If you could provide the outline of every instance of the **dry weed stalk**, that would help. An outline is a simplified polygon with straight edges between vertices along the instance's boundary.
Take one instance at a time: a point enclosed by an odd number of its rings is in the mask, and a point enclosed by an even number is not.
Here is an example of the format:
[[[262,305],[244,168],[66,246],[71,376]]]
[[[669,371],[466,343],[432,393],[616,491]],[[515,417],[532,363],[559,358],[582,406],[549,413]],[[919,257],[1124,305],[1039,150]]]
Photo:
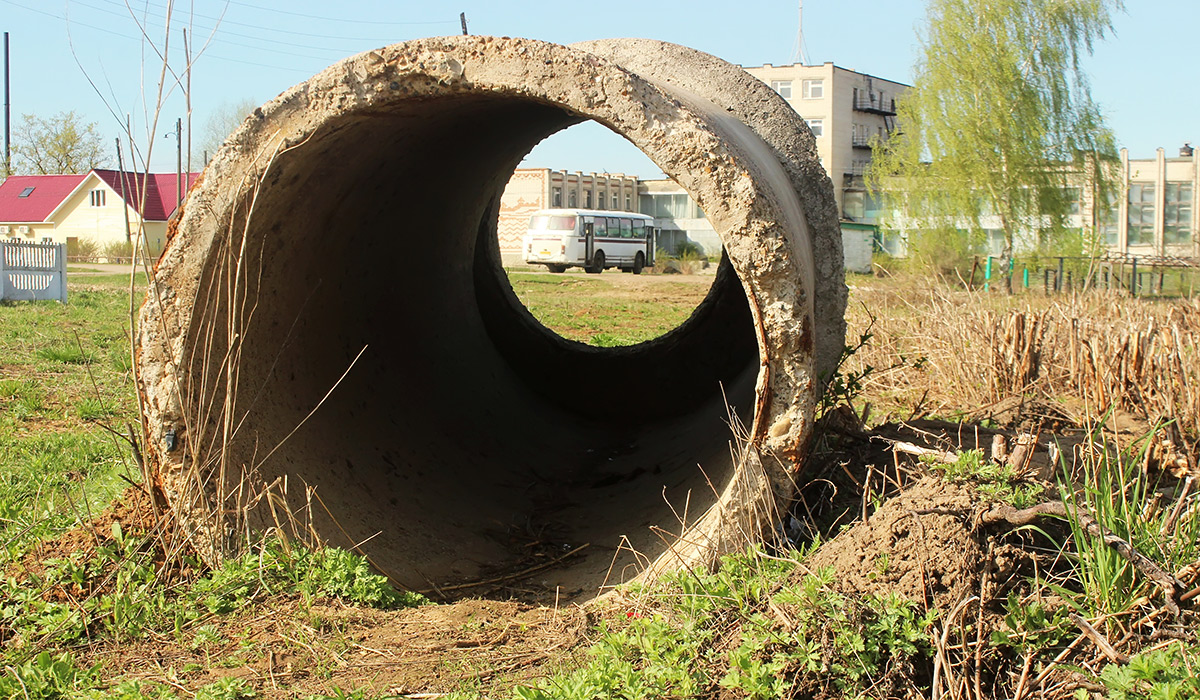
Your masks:
[[[850,360],[850,371],[859,371],[868,366],[889,368],[869,375],[864,382],[866,392],[901,405],[918,405],[914,412],[937,413],[975,405],[966,415],[985,415],[1001,403],[1033,400],[1054,404],[1067,415],[1097,416],[1113,408],[1147,424],[1170,423],[1177,450],[1155,455],[1170,466],[1195,471],[1200,434],[1200,300],[1162,302],[1095,293],[1061,300],[1024,296],[1021,308],[1008,308],[1008,299],[932,288],[925,291],[857,290],[874,314],[873,342]],[[851,329],[870,322],[852,310]]]

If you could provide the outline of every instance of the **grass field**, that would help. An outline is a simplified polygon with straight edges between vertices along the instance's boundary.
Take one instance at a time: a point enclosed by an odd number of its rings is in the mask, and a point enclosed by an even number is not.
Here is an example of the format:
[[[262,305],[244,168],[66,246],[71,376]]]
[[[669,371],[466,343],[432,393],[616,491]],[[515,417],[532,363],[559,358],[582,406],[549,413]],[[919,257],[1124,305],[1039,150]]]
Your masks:
[[[214,572],[185,557],[164,559],[158,536],[127,514],[148,507],[132,484],[141,479],[124,436],[137,417],[130,370],[128,278],[81,275],[72,281],[70,303],[0,303],[0,626],[0,700],[11,698],[580,698],[1033,698],[1200,698],[1195,602],[1200,595],[1200,498],[1194,489],[1200,424],[1194,421],[1200,303],[1093,296],[1061,300],[965,292],[915,279],[853,278],[849,337],[866,340],[844,363],[820,426],[806,485],[785,529],[791,539],[729,557],[716,571],[680,574],[588,609],[531,608],[500,600],[437,605],[393,590],[356,555],[268,539]],[[711,278],[646,280],[627,275],[513,273],[514,289],[538,319],[564,336],[596,345],[630,344],[655,337],[684,321],[707,291]],[[993,435],[1007,436],[1014,452],[1021,432],[1038,433],[1033,459],[1023,462],[987,450]],[[935,448],[921,459],[891,449],[896,441]],[[101,514],[123,492],[122,506]]]
[[[512,272],[509,279],[517,296],[540,322],[564,337],[600,347],[630,345],[650,340],[682,324],[691,314],[711,286],[712,276],[640,276],[613,274],[594,276],[576,273],[548,274]]]
[[[70,304],[44,303],[0,304],[0,464],[0,541],[10,557],[20,554],[38,539],[61,532],[89,512],[97,512],[128,484],[120,477],[137,478],[137,469],[132,467],[127,443],[102,426],[127,434],[127,424],[136,421],[136,403],[133,395],[128,327],[129,311],[128,276],[96,276],[70,288]]]

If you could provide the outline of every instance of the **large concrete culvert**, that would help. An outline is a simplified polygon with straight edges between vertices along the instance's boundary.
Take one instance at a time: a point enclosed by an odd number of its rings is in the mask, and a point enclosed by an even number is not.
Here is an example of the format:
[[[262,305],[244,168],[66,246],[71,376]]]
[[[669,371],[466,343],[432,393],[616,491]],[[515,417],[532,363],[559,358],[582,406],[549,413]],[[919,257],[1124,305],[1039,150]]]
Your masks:
[[[734,66],[683,47],[646,40],[613,40],[568,47],[521,39],[458,36],[398,44],[346,59],[262,107],[230,138],[193,189],[158,269],[140,321],[138,378],[148,425],[146,459],[176,519],[204,557],[217,558],[249,528],[307,529],[335,545],[359,548],[399,584],[414,589],[454,586],[562,558],[515,585],[553,595],[586,596],[643,570],[697,563],[757,535],[771,509],[790,494],[807,450],[819,377],[828,375],[842,347],[845,298],[838,227],[831,189],[804,124],[775,93]],[[683,326],[655,341],[623,349],[595,349],[561,339],[538,324],[516,299],[500,267],[495,232],[499,192],[522,157],[544,137],[586,119],[599,121],[637,146],[700,203],[725,243],[727,260],[706,300]],[[731,445],[730,413],[745,425],[750,442]]]

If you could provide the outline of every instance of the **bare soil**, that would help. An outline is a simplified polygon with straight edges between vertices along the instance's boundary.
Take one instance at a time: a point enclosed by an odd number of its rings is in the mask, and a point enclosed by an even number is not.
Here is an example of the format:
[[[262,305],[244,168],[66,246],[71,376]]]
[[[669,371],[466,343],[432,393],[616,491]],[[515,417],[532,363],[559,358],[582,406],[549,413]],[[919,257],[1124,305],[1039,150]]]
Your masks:
[[[86,663],[104,662],[106,671],[117,677],[162,683],[193,690],[226,677],[243,678],[256,686],[262,698],[291,698],[351,689],[364,689],[370,696],[439,693],[486,686],[506,687],[537,674],[543,665],[570,653],[580,642],[589,620],[578,606],[560,609],[527,606],[507,601],[473,600],[389,612],[345,606],[334,601],[305,605],[296,600],[280,600],[239,617],[213,620],[209,632],[223,641],[179,641],[166,638],[122,646],[107,645],[89,650]]]
[[[923,602],[926,607],[948,610],[978,589],[985,551],[975,535],[969,516],[979,505],[980,498],[971,486],[950,483],[936,477],[927,476],[908,486],[898,495],[888,500],[876,511],[820,547],[804,564],[810,571],[832,566],[837,572],[835,580],[847,595],[869,594],[879,597],[896,594],[906,599]]]

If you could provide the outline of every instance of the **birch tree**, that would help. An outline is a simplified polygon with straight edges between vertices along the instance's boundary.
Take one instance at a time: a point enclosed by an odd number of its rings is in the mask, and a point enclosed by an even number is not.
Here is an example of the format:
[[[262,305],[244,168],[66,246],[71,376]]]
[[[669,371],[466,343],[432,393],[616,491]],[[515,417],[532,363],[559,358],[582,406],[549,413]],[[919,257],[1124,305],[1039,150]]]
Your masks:
[[[1121,0],[930,0],[912,87],[897,103],[897,120],[901,130],[877,145],[867,182],[882,198],[890,227],[906,227],[914,254],[939,263],[964,258],[987,244],[986,228],[1003,233],[1002,269],[1007,269],[1018,234],[1031,231],[1044,241],[1063,237],[1072,203],[1067,187],[1090,182],[1094,201],[1108,197],[1111,168],[1105,165],[1117,156],[1113,137],[1092,97],[1082,61],[1112,29],[1112,13],[1123,9]]]

